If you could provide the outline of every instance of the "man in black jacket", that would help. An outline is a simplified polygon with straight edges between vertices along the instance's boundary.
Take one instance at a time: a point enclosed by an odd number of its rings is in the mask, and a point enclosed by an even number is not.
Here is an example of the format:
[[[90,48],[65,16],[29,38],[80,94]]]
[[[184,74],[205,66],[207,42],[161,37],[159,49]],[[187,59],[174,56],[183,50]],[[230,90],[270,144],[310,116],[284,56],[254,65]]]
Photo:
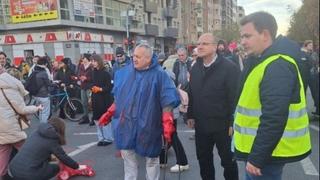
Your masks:
[[[39,119],[41,123],[43,123],[47,122],[50,115],[50,104],[49,91],[48,89],[51,84],[48,75],[46,71],[46,67],[48,63],[46,58],[44,57],[40,57],[32,73],[37,73],[35,74],[36,78],[36,82],[32,82],[38,89],[37,93],[34,96],[35,99],[37,104],[42,104],[43,106],[43,110],[39,112]]]
[[[233,115],[235,100],[237,83],[240,72],[236,65],[222,56],[218,56],[216,53],[217,44],[213,35],[208,33],[199,37],[198,44],[198,58],[191,70],[190,75],[190,82],[188,116],[188,126],[191,128],[195,127],[195,132],[196,152],[200,167],[200,173],[203,180],[211,180],[215,179],[214,165],[213,160],[213,150],[215,143],[217,146],[218,152],[221,159],[221,164],[224,168],[224,175],[225,179],[230,180],[238,179],[238,170],[236,162],[233,159],[233,154],[231,151],[231,140],[233,119]]]

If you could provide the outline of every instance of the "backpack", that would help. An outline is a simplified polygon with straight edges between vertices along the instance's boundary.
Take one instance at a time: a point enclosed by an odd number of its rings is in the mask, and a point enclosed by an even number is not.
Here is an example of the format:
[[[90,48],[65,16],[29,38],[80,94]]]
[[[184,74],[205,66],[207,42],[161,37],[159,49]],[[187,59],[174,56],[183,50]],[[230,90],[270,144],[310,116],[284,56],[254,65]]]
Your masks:
[[[30,76],[26,79],[25,85],[25,89],[30,92],[28,93],[33,96],[37,94],[40,88],[38,88],[36,76],[38,73],[37,71],[33,71]]]

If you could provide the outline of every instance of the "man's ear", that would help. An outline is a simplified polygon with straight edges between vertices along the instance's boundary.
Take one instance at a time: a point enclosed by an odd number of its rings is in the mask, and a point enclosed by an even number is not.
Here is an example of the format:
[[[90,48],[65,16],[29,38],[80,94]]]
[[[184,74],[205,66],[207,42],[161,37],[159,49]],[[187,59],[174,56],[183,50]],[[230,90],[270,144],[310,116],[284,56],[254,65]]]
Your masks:
[[[270,40],[271,39],[272,39],[270,32],[268,30],[264,29],[264,31],[263,29],[261,34],[263,35],[263,41],[265,42]]]

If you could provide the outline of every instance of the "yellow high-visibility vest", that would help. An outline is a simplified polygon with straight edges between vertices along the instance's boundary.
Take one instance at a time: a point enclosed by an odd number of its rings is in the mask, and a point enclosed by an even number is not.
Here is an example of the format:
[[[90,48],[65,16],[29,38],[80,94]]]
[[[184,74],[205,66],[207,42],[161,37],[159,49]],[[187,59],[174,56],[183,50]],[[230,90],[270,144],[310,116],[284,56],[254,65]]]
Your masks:
[[[260,84],[263,78],[267,66],[274,61],[281,58],[291,63],[296,67],[298,74],[300,86],[300,102],[296,104],[290,104],[288,117],[284,132],[280,140],[272,153],[272,157],[292,157],[302,155],[311,150],[311,146],[309,128],[309,121],[306,106],[306,100],[301,76],[296,63],[294,59],[286,55],[278,54],[270,57],[255,67],[248,76],[246,80],[238,102],[235,114],[234,129],[234,143],[236,150],[245,153],[250,153],[260,122],[261,111],[260,88]]]

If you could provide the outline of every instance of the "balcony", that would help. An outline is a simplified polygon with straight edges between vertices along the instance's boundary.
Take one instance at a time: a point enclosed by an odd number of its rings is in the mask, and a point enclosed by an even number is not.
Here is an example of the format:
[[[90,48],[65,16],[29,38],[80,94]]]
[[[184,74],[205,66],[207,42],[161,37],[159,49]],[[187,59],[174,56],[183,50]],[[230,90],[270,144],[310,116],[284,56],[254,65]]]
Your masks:
[[[164,36],[167,37],[178,38],[178,32],[179,34],[178,28],[173,27],[169,27],[165,29],[164,30]]]
[[[155,2],[150,2],[149,0],[145,0],[144,3],[144,11],[147,12],[153,13],[157,13],[158,8],[157,7],[157,3]]]
[[[165,17],[177,18],[177,10],[175,10],[171,8],[164,8],[163,11],[164,18]]]
[[[149,24],[145,24],[145,31],[146,35],[154,36],[158,36],[159,34],[159,27],[157,25]]]

